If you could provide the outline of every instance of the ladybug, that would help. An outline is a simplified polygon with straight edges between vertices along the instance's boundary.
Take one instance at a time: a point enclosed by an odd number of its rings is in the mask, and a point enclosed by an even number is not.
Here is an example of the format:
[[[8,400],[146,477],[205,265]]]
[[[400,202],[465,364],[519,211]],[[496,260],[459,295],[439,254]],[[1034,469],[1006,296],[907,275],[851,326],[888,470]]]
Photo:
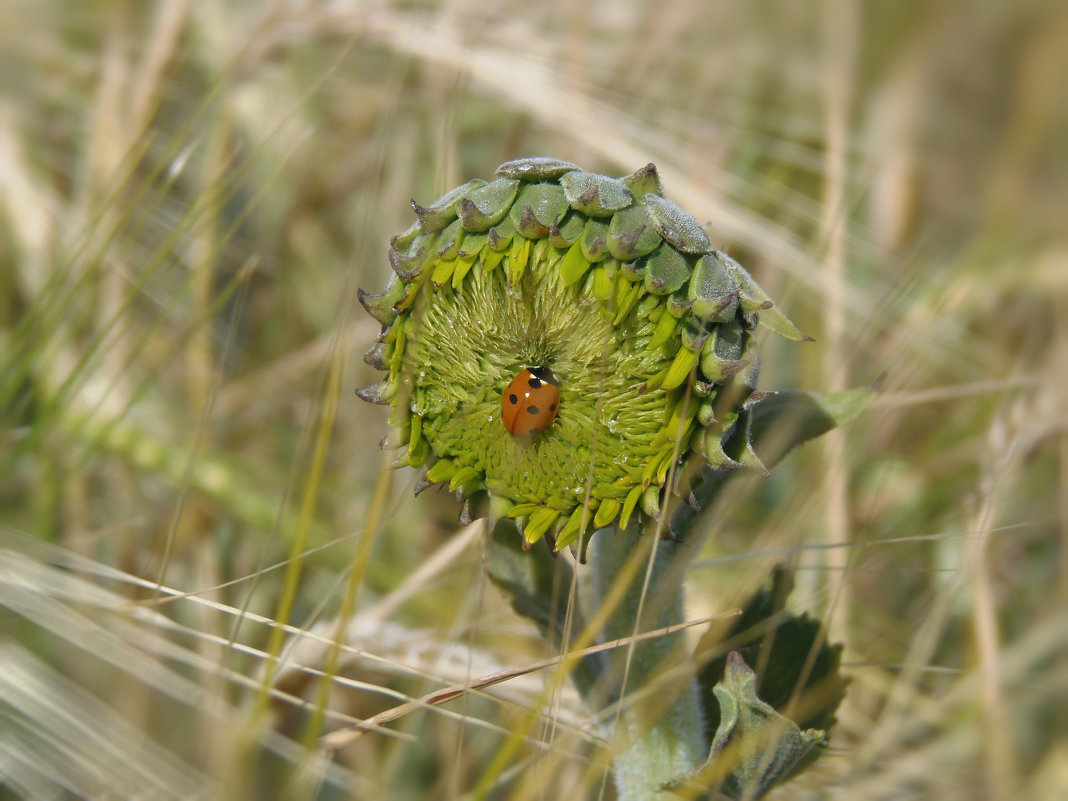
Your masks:
[[[544,367],[534,366],[522,370],[510,383],[502,395],[501,403],[503,424],[509,434],[516,438],[529,437],[549,427],[557,415],[560,396],[560,383],[552,371]]]

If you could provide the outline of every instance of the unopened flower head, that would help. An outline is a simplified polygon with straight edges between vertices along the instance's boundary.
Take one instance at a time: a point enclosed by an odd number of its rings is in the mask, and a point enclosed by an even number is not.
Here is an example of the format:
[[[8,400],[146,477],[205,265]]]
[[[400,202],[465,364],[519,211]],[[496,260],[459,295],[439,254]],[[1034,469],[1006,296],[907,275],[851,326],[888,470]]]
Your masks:
[[[789,338],[802,336],[737,262],[712,248],[698,221],[665,198],[653,164],[621,179],[585,172],[572,163],[531,157],[500,165],[493,181],[471,180],[425,208],[413,202],[417,222],[392,240],[389,257],[395,274],[382,294],[359,293],[362,304],[383,326],[365,361],[388,374],[383,382],[358,392],[364,399],[392,406],[386,447],[404,448],[396,462],[424,468],[425,482],[447,484],[464,502],[464,513],[515,518],[527,546],[548,534],[561,549],[593,527],[628,526],[641,515],[658,517],[664,492],[678,489],[688,465],[707,464],[717,470],[760,464],[749,444],[746,403],[753,398],[758,363],[750,352],[751,333],[758,322]]]

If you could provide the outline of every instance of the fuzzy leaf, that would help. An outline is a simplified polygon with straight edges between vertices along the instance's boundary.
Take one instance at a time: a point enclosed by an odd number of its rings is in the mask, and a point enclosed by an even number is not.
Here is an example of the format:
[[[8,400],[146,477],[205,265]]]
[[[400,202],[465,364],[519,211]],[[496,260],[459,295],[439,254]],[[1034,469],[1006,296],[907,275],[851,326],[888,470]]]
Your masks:
[[[716,787],[719,792],[731,798],[757,799],[809,763],[825,744],[825,732],[814,729],[802,730],[794,723],[758,697],[756,690],[756,675],[735,650],[728,655],[722,681],[717,684],[713,691],[720,708],[720,716],[708,760],[692,778],[705,787]],[[671,783],[675,786],[687,783],[685,779]]]
[[[697,664],[706,663],[697,676],[707,713],[706,730],[712,744],[708,762],[692,775],[677,783],[699,783],[703,789],[714,787],[731,798],[756,798],[812,763],[820,753],[826,731],[834,724],[834,714],[845,692],[846,681],[840,675],[841,645],[827,645],[821,623],[805,615],[796,617],[786,610],[786,600],[792,588],[792,573],[778,569],[773,573],[771,587],[759,590],[748,599],[739,618],[712,627],[702,638],[694,654]],[[759,665],[759,675],[745,664]]]
[[[751,418],[751,432],[754,448],[768,467],[773,466],[794,448],[856,418],[876,395],[876,389],[868,386],[838,393],[820,393],[793,391],[782,391],[766,395],[746,405]]]
[[[874,387],[865,387],[838,393],[815,393],[792,391],[759,394],[759,398],[746,404],[746,425],[739,428],[734,437],[747,437],[749,445],[767,469],[771,469],[792,449],[856,418],[878,392]],[[703,466],[690,485],[691,505],[678,505],[671,517],[670,529],[674,535],[683,538],[699,537],[701,527],[695,528],[692,523],[701,510],[710,506],[722,491],[733,474],[723,470],[732,470],[740,465],[725,457],[724,465],[719,470]],[[714,427],[705,433],[705,448],[709,455],[720,451],[709,447]],[[732,443],[731,452],[740,452],[746,443]]]
[[[698,680],[706,696],[721,679],[728,665],[727,650],[739,652],[752,664],[762,665],[756,686],[762,699],[774,708],[789,715],[803,728],[831,729],[835,721],[834,714],[844,695],[847,682],[840,674],[841,645],[827,645],[820,622],[806,615],[796,616],[786,610],[786,602],[793,585],[792,573],[778,568],[772,575],[771,587],[758,590],[744,604],[742,615],[719,629],[710,629],[702,638],[696,650],[696,661],[708,663],[700,670]],[[719,724],[719,714],[710,705],[707,726],[710,736]]]

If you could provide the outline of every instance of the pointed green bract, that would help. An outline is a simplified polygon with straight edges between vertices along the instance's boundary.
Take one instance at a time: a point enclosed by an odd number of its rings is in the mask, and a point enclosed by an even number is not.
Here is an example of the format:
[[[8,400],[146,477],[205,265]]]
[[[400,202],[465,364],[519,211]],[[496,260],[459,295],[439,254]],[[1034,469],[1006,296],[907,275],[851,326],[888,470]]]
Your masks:
[[[622,181],[577,170],[561,176],[560,181],[568,201],[575,210],[588,216],[599,217],[611,216],[613,212],[627,208],[633,201],[633,196]]]
[[[659,515],[665,492],[681,491],[682,461],[696,458],[716,469],[763,468],[753,448],[733,442],[741,408],[755,385],[755,361],[750,355],[752,329],[758,322],[789,338],[803,337],[738,263],[709,247],[708,237],[695,219],[666,198],[655,167],[648,165],[620,179],[584,172],[573,163],[529,157],[501,165],[493,181],[472,180],[424,208],[413,201],[417,222],[392,240],[389,257],[396,276],[381,295],[360,292],[360,301],[382,326],[382,333],[365,360],[389,373],[384,381],[358,393],[367,400],[393,406],[389,424],[398,430],[383,445],[404,448],[399,464],[429,464],[424,482],[447,485],[472,507],[515,519],[526,546],[548,535],[560,549],[598,528]],[[560,384],[557,415],[535,435],[512,436],[502,416],[502,394],[521,371],[534,366],[550,369]],[[478,495],[488,495],[489,504],[470,504]]]
[[[502,178],[480,187],[469,193],[460,200],[458,207],[461,222],[466,231],[479,233],[484,232],[497,223],[501,221],[513,203],[520,184],[519,180]]]

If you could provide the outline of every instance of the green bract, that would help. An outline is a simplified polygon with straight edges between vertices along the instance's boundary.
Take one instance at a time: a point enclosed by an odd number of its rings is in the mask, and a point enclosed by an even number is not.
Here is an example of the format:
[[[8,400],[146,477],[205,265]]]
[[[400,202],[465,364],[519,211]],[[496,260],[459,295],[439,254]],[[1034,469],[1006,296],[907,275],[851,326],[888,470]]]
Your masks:
[[[804,338],[735,260],[710,248],[709,239],[694,218],[663,197],[660,180],[652,163],[621,180],[584,172],[571,163],[533,157],[501,164],[493,181],[470,180],[426,208],[411,202],[418,221],[392,240],[389,256],[395,275],[381,295],[359,292],[362,304],[384,327],[366,362],[389,373],[383,383],[358,391],[363,399],[392,406],[386,447],[406,448],[396,463],[424,467],[426,484],[446,484],[464,500],[464,513],[515,518],[527,545],[549,534],[559,549],[577,540],[589,526],[628,525],[640,513],[656,518],[670,474],[678,491],[687,460],[721,469],[761,465],[749,445],[746,402],[755,398],[756,361],[749,352],[752,329],[759,323],[791,339]],[[501,421],[501,394],[519,372],[534,365],[549,367],[561,382],[559,412],[552,425],[531,439],[512,438]]]

